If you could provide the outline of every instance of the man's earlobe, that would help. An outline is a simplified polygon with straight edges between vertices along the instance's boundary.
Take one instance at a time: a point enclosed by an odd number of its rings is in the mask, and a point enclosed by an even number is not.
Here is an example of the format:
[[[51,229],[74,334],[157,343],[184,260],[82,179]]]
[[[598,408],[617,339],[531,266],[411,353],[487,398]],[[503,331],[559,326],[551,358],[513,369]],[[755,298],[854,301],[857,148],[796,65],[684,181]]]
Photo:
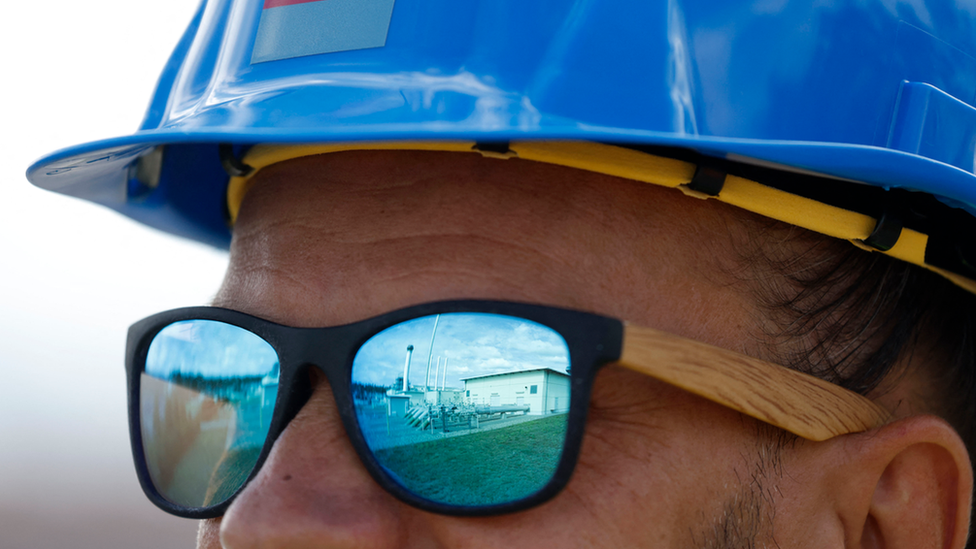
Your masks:
[[[902,419],[875,430],[848,437],[844,445],[852,466],[848,473],[861,477],[848,485],[852,487],[874,488],[870,498],[850,492],[848,503],[840,503],[838,508],[848,515],[841,520],[849,529],[845,537],[852,546],[867,549],[964,549],[968,535],[973,484],[973,472],[965,446],[957,433],[941,418],[924,415]]]

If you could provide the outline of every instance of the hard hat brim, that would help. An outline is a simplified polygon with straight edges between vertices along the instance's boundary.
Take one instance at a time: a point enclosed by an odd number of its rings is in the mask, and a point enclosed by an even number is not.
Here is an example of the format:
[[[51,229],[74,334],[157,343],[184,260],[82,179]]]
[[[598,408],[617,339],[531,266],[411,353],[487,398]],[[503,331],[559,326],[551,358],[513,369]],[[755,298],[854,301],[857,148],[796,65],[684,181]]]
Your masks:
[[[215,147],[222,143],[245,144],[347,143],[355,149],[355,143],[408,141],[459,141],[492,142],[516,140],[533,141],[584,141],[688,149],[707,156],[788,171],[840,179],[887,189],[898,188],[914,191],[918,181],[926,181],[924,192],[932,194],[944,203],[976,215],[976,176],[957,167],[892,149],[846,144],[718,138],[598,127],[568,127],[528,131],[477,131],[441,127],[431,124],[396,127],[357,127],[344,132],[278,131],[271,129],[185,131],[165,129],[143,130],[129,136],[101,140],[59,150],[36,161],[27,171],[28,180],[40,188],[98,203],[154,227],[223,248],[229,245],[229,231],[219,209],[210,213],[209,223],[181,216],[171,217],[173,211],[162,212],[159,200],[134,200],[127,191],[133,167],[139,158],[159,145],[197,151],[194,165],[185,167],[211,175],[196,185],[224,195],[229,177],[220,169]],[[208,157],[211,165],[200,166]]]

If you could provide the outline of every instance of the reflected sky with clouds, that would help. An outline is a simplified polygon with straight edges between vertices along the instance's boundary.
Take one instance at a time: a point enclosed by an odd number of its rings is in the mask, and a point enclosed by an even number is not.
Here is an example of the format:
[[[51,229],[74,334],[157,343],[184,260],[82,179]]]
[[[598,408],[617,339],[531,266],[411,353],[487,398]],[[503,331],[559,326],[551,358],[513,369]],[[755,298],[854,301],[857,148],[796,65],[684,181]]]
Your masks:
[[[174,373],[218,378],[225,377],[253,377],[266,375],[278,360],[277,354],[271,345],[250,331],[226,323],[208,320],[192,320],[173,323],[160,331],[153,340],[147,353],[146,372],[157,377],[167,377]]]
[[[424,386],[428,361],[430,355],[430,385],[433,386],[438,357],[442,357],[441,369],[447,359],[446,387],[463,388],[462,379],[496,373],[544,368],[565,372],[569,365],[569,352],[565,342],[559,334],[544,326],[528,321],[507,316],[479,313],[451,313],[440,315],[434,340],[433,351],[429,354],[431,334],[435,323],[435,316],[422,317],[393,326],[370,339],[357,354],[353,368],[353,380],[359,383],[390,386],[403,372],[408,345],[414,345],[409,380],[411,385]],[[439,386],[444,371],[436,378]]]

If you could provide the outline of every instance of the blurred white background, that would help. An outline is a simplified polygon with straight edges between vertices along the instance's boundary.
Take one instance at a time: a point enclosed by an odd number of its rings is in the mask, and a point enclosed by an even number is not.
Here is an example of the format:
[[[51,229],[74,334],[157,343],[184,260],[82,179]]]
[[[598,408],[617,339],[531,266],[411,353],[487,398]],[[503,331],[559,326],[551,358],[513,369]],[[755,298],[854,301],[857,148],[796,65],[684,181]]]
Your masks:
[[[25,180],[24,171],[37,157],[59,148],[91,140],[131,133],[139,125],[159,72],[197,7],[198,0],[137,1],[129,0],[47,0],[6,4],[0,23],[0,141],[0,407],[0,549],[47,548],[187,548],[194,544],[196,523],[159,512],[143,497],[132,467],[127,435],[123,356],[125,333],[130,322],[167,308],[206,303],[218,288],[227,254],[148,230],[108,210],[35,189]]]

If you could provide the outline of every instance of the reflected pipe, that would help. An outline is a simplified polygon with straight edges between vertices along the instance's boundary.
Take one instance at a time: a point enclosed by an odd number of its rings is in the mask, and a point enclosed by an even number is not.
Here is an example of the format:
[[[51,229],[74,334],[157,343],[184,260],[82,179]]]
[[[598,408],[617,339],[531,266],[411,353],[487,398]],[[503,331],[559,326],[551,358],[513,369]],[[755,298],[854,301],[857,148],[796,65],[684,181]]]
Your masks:
[[[413,345],[408,345],[407,350],[404,369],[402,389],[403,392],[406,392],[408,387],[409,372],[410,364],[414,347]]]

